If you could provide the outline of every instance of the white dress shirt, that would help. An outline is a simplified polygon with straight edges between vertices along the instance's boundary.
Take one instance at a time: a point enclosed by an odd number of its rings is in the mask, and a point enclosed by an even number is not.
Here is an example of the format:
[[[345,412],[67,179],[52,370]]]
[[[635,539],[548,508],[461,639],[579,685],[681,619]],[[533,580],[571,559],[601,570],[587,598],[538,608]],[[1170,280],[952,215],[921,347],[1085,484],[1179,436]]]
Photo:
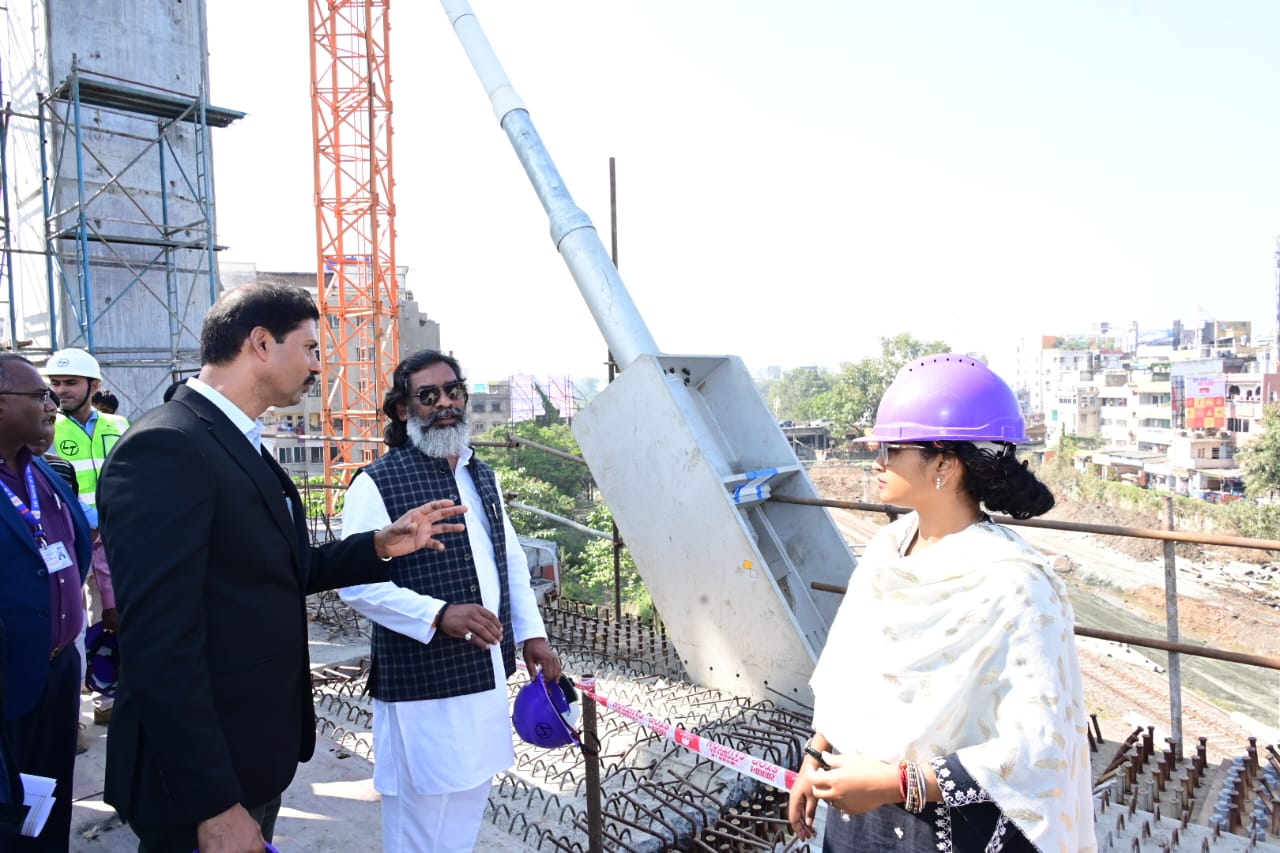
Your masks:
[[[411,785],[415,794],[439,794],[471,789],[515,763],[505,673],[499,644],[491,648],[496,687],[484,692],[448,698],[393,702],[374,701],[373,729],[375,757],[374,786],[383,796],[399,796],[397,780]],[[386,581],[341,589],[341,599],[363,615],[389,629],[428,644],[436,632],[430,625],[445,602]],[[484,504],[466,466],[473,454],[469,447],[459,459],[454,474],[461,503],[469,510],[460,520],[465,523],[484,607],[498,614],[501,590]],[[532,589],[525,556],[504,507],[500,504],[507,555],[507,575],[516,648],[526,640],[546,634]],[[371,476],[357,476],[345,494],[342,536],[379,528],[391,522],[384,502]]]
[[[193,375],[186,380],[187,387],[203,396],[211,402],[230,419],[235,426],[243,433],[257,451],[261,451],[261,436],[263,427],[261,422],[251,418],[233,402],[219,391]]]

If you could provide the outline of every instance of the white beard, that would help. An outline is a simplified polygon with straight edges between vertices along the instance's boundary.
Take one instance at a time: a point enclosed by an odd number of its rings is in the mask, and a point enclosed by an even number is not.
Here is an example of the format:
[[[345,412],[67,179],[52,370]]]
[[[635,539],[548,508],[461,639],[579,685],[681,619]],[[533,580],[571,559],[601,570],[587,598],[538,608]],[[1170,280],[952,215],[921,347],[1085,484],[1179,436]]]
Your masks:
[[[424,427],[418,418],[410,417],[406,423],[406,432],[413,445],[426,456],[439,459],[460,456],[467,447],[469,440],[469,429],[465,421],[444,427]]]

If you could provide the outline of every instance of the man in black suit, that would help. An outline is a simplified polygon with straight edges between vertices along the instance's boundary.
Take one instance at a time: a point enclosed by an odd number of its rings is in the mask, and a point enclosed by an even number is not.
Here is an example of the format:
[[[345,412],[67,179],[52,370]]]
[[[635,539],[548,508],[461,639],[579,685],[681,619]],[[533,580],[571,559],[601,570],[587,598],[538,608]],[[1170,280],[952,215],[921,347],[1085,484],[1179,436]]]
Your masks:
[[[99,502],[101,526],[114,576],[120,623],[121,678],[108,739],[105,798],[140,837],[139,853],[261,851],[271,836],[282,793],[314,750],[314,714],[309,681],[305,594],[387,578],[388,560],[427,547],[440,550],[436,535],[465,529],[450,519],[463,509],[441,500],[417,508],[377,531],[321,547],[309,547],[300,496],[288,477],[260,446],[258,417],[270,406],[296,405],[318,376],[318,312],[310,296],[296,287],[252,284],[226,292],[206,315],[201,338],[203,369],[162,406],[139,418],[113,449],[100,482]]]

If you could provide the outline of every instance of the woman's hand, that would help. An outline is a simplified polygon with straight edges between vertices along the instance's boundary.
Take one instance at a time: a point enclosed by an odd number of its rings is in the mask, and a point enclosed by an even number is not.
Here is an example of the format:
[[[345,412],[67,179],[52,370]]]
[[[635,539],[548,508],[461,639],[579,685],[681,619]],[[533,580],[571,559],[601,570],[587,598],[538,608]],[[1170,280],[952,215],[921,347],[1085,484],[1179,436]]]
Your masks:
[[[830,769],[814,771],[808,776],[813,798],[825,801],[846,814],[861,814],[887,804],[901,802],[899,767],[855,754],[842,754],[822,753]],[[816,761],[806,761],[807,767],[816,767]],[[792,804],[796,801],[793,787]],[[796,787],[801,784],[798,777]]]
[[[814,793],[814,775],[827,772],[819,769],[816,761],[806,755],[799,769],[798,774],[789,792],[788,818],[790,825],[799,839],[806,840],[813,837],[814,833],[813,823],[818,801]]]

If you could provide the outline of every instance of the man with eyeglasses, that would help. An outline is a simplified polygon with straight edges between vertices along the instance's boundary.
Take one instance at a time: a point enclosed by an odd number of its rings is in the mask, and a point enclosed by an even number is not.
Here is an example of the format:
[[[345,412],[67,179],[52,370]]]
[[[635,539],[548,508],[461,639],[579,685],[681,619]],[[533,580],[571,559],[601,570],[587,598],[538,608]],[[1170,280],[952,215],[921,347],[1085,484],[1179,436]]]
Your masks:
[[[374,786],[382,795],[383,846],[394,853],[470,851],[475,847],[492,777],[515,763],[506,682],[516,669],[516,647],[520,645],[531,678],[540,666],[549,682],[559,678],[563,668],[548,643],[532,589],[526,560],[507,515],[493,470],[472,455],[467,424],[468,392],[456,359],[432,349],[414,354],[397,365],[382,408],[388,419],[383,436],[390,451],[358,473],[345,494],[343,536],[378,527],[406,506],[434,499],[449,499],[466,506],[465,531],[442,535],[443,551],[408,555],[391,561],[391,581],[341,589],[342,599],[373,622],[369,691],[374,698]]]
[[[80,702],[80,657],[75,643],[83,622],[82,585],[91,563],[91,536],[89,524],[75,494],[29,446],[52,440],[58,400],[30,361],[11,352],[0,355],[0,623],[4,625],[5,647],[0,667],[4,680],[3,730],[22,772],[56,779],[54,808],[39,838],[19,840],[13,835],[0,835],[0,851],[67,851],[72,813],[71,798]]]

